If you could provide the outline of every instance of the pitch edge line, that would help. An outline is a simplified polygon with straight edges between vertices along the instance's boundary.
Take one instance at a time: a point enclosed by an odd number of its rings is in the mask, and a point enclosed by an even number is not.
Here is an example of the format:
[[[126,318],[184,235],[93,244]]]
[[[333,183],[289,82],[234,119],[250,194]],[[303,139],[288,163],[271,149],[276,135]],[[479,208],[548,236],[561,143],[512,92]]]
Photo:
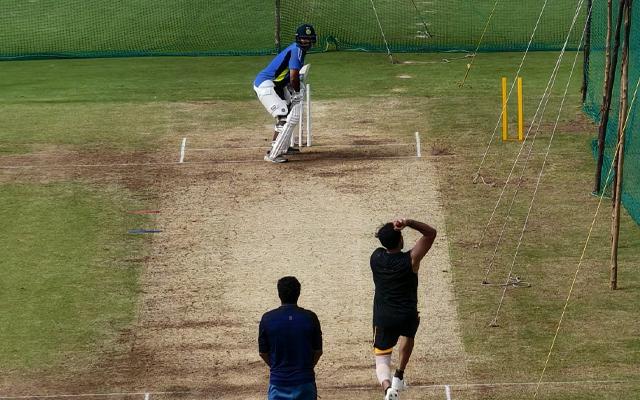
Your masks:
[[[147,166],[151,167],[155,166],[159,166],[195,164],[204,165],[210,164],[241,163],[264,163],[264,160],[258,159],[253,159],[249,160],[222,160],[200,161],[169,162],[149,163],[124,163],[102,164],[62,164],[40,165],[28,165],[0,166],[0,169],[14,170],[21,169],[35,169],[44,168],[49,169],[58,167],[63,169],[66,168],[89,168],[112,167],[124,167],[137,166],[142,167]],[[408,159],[415,159],[415,156],[381,156],[379,157],[331,157],[309,160],[306,162],[315,161],[354,161]],[[293,162],[305,162],[302,158]],[[442,158],[442,156],[435,156],[431,158]]]
[[[162,395],[207,394],[206,392],[192,391],[178,391],[174,392],[162,391],[157,392],[149,391],[143,392],[127,392],[105,393],[70,394],[48,395],[0,396],[0,400],[13,400],[35,398],[67,398],[90,397],[132,396],[137,395],[143,396]],[[537,382],[501,382],[497,383],[475,383],[416,385],[411,385],[412,388],[432,389],[461,388],[475,388],[479,387],[490,388],[516,386],[534,386],[538,384]],[[587,381],[562,381],[542,382],[541,385],[551,386],[558,385],[595,385],[600,384],[604,385],[627,384],[640,384],[640,381],[597,380],[589,380]],[[346,390],[350,391],[359,390],[377,390],[376,386],[373,385],[369,386],[327,386],[329,387],[318,386],[322,390]]]

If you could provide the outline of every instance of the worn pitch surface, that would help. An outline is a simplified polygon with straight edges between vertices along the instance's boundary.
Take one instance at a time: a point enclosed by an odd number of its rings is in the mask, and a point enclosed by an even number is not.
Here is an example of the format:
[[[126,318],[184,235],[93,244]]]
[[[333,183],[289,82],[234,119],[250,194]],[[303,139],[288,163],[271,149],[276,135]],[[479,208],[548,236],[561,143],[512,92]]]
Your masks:
[[[304,152],[283,166],[264,163],[224,163],[211,166],[210,179],[199,181],[164,196],[159,224],[167,233],[154,242],[154,261],[143,274],[144,293],[136,330],[135,349],[153,359],[139,378],[145,387],[165,388],[170,387],[206,391],[223,389],[227,394],[243,392],[243,398],[263,398],[269,373],[257,354],[257,326],[262,313],[279,305],[276,289],[277,278],[293,274],[303,283],[300,305],[317,312],[324,332],[324,354],[317,368],[317,379],[320,390],[338,387],[376,387],[371,343],[371,309],[373,286],[368,261],[370,253],[378,244],[373,234],[379,224],[401,214],[428,222],[439,228],[439,236],[420,272],[420,309],[422,320],[407,376],[412,384],[464,382],[466,376],[464,355],[456,321],[445,227],[434,164],[425,159],[411,158],[368,159],[369,152],[356,148],[337,151],[319,146]],[[380,135],[362,134],[349,136],[334,131],[336,138],[317,137],[316,144],[369,140],[380,144]],[[415,149],[378,147],[374,156],[413,156]],[[418,236],[407,229],[405,241],[409,247]],[[243,159],[242,155],[227,151],[222,158]],[[201,160],[218,156],[214,153],[191,155]]]
[[[118,179],[128,184],[147,185],[159,192],[156,228],[164,231],[155,237],[141,279],[142,291],[136,323],[121,339],[129,351],[114,353],[96,363],[91,373],[72,377],[66,383],[58,382],[56,393],[66,387],[68,392],[96,389],[104,391],[191,391],[210,395],[218,393],[227,398],[264,399],[269,371],[257,355],[257,328],[261,314],[279,305],[275,281],[285,275],[296,275],[303,285],[299,304],[318,313],[324,335],[324,354],[317,368],[318,390],[329,398],[379,398],[374,370],[371,318],[373,287],[368,261],[370,253],[379,245],[373,235],[378,225],[400,215],[422,220],[436,226],[440,235],[420,270],[419,307],[421,318],[414,353],[406,374],[411,385],[466,383],[465,357],[458,328],[444,217],[438,187],[436,164],[425,158],[416,159],[412,132],[403,146],[380,146],[399,141],[388,137],[374,119],[356,118],[352,112],[331,102],[317,105],[315,145],[285,165],[275,165],[260,161],[263,149],[245,148],[221,150],[214,147],[259,147],[265,144],[263,135],[245,132],[213,132],[195,123],[188,137],[187,164],[153,166],[153,162],[171,162],[170,149],[143,158],[150,166],[73,168],[74,174],[95,181]],[[195,120],[212,111],[210,105],[184,104],[180,110]],[[402,398],[425,398],[425,393],[416,387]],[[39,169],[25,169],[19,175],[31,179],[37,178]],[[416,233],[407,228],[405,242],[408,248],[417,238]],[[336,125],[334,121],[351,119],[351,124]],[[64,169],[49,171],[48,176],[57,172],[64,178]],[[381,104],[382,109],[393,108],[398,104]],[[116,159],[99,159],[101,163],[115,163]],[[202,148],[198,151],[189,151],[189,146]]]

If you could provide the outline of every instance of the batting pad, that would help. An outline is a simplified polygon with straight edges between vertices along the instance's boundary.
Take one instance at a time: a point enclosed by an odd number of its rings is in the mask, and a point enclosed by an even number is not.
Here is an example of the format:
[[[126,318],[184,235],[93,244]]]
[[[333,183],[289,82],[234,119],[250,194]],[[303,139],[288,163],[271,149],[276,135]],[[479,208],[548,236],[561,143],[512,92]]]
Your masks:
[[[272,147],[270,154],[270,157],[273,158],[285,153],[288,149],[291,137],[296,127],[300,121],[300,119],[302,108],[302,103],[295,103],[292,107],[291,111],[287,117],[287,121],[283,128],[281,133],[278,136]]]

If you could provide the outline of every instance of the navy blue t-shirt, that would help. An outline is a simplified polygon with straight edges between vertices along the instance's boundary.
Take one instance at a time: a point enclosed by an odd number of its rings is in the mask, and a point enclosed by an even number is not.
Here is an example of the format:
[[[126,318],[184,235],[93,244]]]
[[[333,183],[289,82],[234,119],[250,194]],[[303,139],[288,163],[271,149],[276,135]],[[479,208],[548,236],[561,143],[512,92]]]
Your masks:
[[[322,350],[322,334],[319,321],[315,313],[292,304],[285,304],[278,308],[270,311],[263,315],[259,325],[259,335],[258,340],[260,353],[269,353],[270,363],[270,383],[277,386],[294,386],[315,382],[313,360],[315,351]]]

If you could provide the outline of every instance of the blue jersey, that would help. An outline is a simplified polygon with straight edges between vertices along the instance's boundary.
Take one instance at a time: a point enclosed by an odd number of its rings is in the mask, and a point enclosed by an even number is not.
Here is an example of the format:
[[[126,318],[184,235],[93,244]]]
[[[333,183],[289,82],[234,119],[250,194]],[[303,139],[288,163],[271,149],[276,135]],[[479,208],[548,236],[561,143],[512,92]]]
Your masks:
[[[254,82],[254,86],[258,87],[265,81],[270,80],[274,82],[276,86],[286,86],[289,82],[291,69],[300,70],[304,64],[304,60],[306,52],[297,45],[297,43],[292,43],[275,57],[267,67],[258,74]]]
[[[322,334],[319,321],[315,313],[292,304],[286,304],[264,314],[260,322],[258,340],[260,353],[269,353],[270,383],[279,386],[295,386],[315,382],[313,359],[315,351],[322,350]]]

